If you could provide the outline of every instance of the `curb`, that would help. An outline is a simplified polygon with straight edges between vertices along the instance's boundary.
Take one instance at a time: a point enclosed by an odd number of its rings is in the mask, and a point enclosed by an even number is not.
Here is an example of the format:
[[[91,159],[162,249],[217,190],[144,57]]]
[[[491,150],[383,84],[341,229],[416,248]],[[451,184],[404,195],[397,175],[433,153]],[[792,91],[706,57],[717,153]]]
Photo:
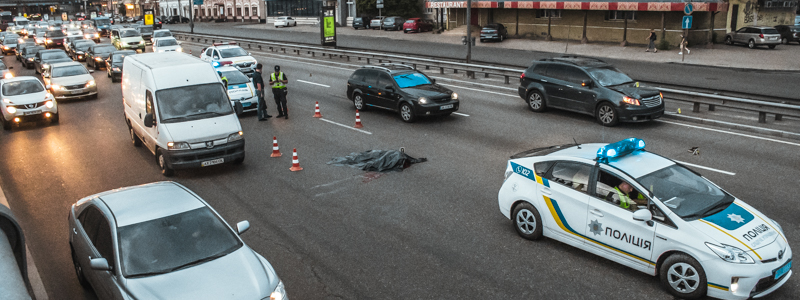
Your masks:
[[[663,116],[665,118],[682,121],[713,126],[727,129],[731,129],[754,133],[771,136],[796,140],[800,140],[800,133],[798,133],[758,127],[740,124],[722,121],[682,115],[672,112],[666,112]]]
[[[49,299],[40,276],[37,268],[31,254],[29,245],[26,242],[26,256],[28,272],[28,280],[30,283],[33,294],[33,299],[38,300],[47,300]],[[0,204],[10,208],[9,204],[1,186],[0,189]]]

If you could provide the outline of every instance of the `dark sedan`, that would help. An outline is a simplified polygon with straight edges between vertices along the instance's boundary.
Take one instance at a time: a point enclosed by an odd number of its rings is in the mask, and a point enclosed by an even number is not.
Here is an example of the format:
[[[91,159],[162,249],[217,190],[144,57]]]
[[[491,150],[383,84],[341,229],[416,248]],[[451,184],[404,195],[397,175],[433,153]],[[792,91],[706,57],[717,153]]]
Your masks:
[[[774,28],[780,33],[781,37],[781,43],[786,45],[792,42],[796,42],[800,45],[800,25],[779,25]]]
[[[34,68],[34,62],[36,58],[36,54],[40,51],[45,50],[44,46],[34,45],[32,46],[27,46],[21,49],[20,58],[23,65],[28,69]]]
[[[112,82],[116,82],[121,81],[124,58],[130,55],[136,54],[137,52],[133,50],[120,50],[112,53],[109,58],[105,60],[105,63],[108,77],[111,78]]]
[[[492,24],[488,24],[481,29],[480,36],[480,41],[485,42],[490,40],[493,41],[499,41],[501,42],[508,37],[507,28],[503,25],[499,23]]]
[[[63,47],[66,40],[66,36],[62,30],[55,29],[57,30],[50,30],[44,33],[44,37],[45,43],[45,47],[49,49],[57,47]]]
[[[27,47],[36,46],[35,42],[31,40],[26,40],[25,42],[17,44],[17,46],[15,50],[15,54],[17,61],[21,62],[25,62],[24,61],[22,57],[22,51]]]
[[[70,54],[75,61],[83,62],[86,61],[86,53],[88,49],[97,44],[91,40],[81,40],[80,42],[75,43],[75,45],[70,49],[73,50]]]
[[[104,62],[111,54],[117,50],[113,45],[109,44],[99,44],[90,46],[86,53],[86,57],[87,67],[92,66],[96,71],[106,66]]]
[[[55,63],[62,62],[69,62],[73,60],[68,56],[64,50],[60,49],[51,49],[49,50],[43,50],[36,53],[34,59],[34,64],[37,74],[40,74],[49,68],[49,66]]]

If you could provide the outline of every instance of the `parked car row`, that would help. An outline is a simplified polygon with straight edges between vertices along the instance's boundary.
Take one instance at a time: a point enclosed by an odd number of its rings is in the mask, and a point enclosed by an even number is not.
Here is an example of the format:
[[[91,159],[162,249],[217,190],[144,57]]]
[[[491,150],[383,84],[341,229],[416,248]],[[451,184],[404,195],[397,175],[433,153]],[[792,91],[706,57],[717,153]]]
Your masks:
[[[773,49],[779,44],[788,44],[792,42],[796,42],[800,45],[800,25],[779,25],[774,27],[760,26],[751,26],[743,27],[735,31],[729,32],[725,38],[726,45],[744,44],[753,49],[759,46],[766,45],[769,49]]]

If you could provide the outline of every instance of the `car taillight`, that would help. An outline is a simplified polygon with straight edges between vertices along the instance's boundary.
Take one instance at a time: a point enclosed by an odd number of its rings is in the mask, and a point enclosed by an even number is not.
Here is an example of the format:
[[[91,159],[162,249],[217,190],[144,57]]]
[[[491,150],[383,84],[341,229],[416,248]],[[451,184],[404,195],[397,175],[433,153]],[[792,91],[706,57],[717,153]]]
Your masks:
[[[760,34],[759,37],[763,39],[764,38],[764,34]]]
[[[525,77],[525,73],[524,72],[520,75],[520,79],[524,79]]]

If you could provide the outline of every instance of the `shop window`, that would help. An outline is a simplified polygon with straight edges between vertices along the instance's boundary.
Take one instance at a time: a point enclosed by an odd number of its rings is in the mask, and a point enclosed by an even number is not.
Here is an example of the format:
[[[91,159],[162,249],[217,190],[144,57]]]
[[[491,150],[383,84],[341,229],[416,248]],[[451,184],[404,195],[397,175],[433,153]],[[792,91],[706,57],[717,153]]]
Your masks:
[[[605,20],[616,21],[616,20],[623,21],[627,14],[627,19],[630,20],[636,20],[636,12],[634,11],[607,11]]]
[[[426,8],[426,9],[425,13],[428,14],[432,14],[434,13],[434,9],[432,8]]]
[[[542,9],[540,10],[536,10],[536,18],[549,18],[547,17],[556,18],[561,18],[561,10],[549,9]]]

